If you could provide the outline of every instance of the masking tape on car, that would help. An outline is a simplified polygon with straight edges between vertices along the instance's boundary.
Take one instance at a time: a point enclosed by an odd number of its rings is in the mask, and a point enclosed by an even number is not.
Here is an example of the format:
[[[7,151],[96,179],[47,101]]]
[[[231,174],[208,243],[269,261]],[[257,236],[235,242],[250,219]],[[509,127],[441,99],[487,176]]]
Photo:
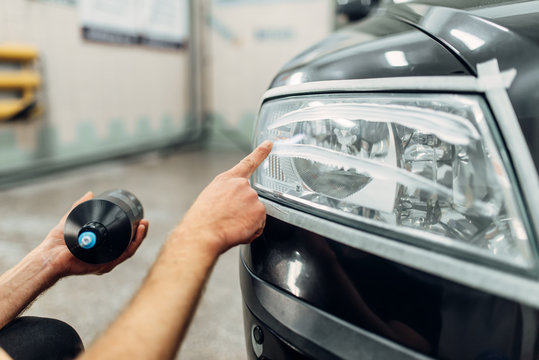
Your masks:
[[[516,69],[510,69],[503,72],[493,70],[498,68],[498,64],[496,59],[494,59],[478,65],[478,69],[483,69],[479,77],[467,76],[428,76],[384,78],[362,79],[318,81],[286,86],[278,87],[269,90],[263,95],[263,100],[276,97],[305,93],[312,93],[331,92],[338,91],[342,92],[359,91],[363,92],[368,91],[406,90],[423,91],[458,92],[478,92],[483,93],[495,89],[505,89],[509,88],[516,75]]]
[[[519,159],[512,162],[519,179],[523,193],[528,205],[528,210],[535,224],[535,231],[536,237],[539,233],[539,195],[539,180],[534,163],[528,148],[518,120],[506,90],[511,84],[513,79],[509,80],[508,73],[512,71],[516,74],[516,70],[512,69],[505,72],[500,72],[497,60],[491,60],[477,65],[478,75],[478,87],[483,86],[483,91],[505,139],[506,146],[510,154],[512,159]],[[507,75],[506,84],[501,80],[499,80]]]

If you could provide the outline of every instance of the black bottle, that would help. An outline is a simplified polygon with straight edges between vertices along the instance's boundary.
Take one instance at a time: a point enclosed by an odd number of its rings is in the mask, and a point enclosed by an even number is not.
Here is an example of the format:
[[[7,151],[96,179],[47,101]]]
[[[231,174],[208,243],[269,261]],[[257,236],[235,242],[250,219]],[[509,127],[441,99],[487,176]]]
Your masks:
[[[133,239],[140,221],[143,217],[143,209],[139,200],[128,191],[118,189],[105,192],[92,199],[78,205],[70,212],[66,220],[64,232],[64,239],[67,246],[74,256],[87,263],[100,264],[109,262],[119,257],[127,248]]]

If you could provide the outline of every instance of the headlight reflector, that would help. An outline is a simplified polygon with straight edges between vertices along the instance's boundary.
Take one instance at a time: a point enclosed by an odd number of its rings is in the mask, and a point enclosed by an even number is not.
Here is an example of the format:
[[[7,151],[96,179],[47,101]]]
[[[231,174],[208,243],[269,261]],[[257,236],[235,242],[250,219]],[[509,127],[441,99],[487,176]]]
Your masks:
[[[262,107],[256,129],[256,144],[268,139],[274,141],[274,150],[253,176],[252,185],[263,194],[276,197],[292,205],[300,204],[318,214],[328,214],[349,224],[367,224],[440,245],[493,258],[523,267],[533,266],[529,240],[509,178],[487,122],[488,113],[481,97],[437,94],[408,95],[400,94],[347,94],[297,96],[267,101]]]

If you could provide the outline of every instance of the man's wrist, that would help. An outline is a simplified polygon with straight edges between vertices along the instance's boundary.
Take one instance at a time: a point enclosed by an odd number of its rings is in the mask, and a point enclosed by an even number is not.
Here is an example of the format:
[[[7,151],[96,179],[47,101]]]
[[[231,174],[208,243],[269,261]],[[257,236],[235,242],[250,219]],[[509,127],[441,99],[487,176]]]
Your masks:
[[[64,252],[67,250],[56,246],[50,246],[43,244],[41,244],[28,254],[29,260],[34,263],[35,268],[40,270],[40,278],[51,285],[67,275],[67,270],[65,266],[66,263],[65,258],[67,254]]]
[[[173,249],[171,251],[175,252],[188,253],[196,257],[200,257],[205,260],[209,260],[213,263],[219,256],[221,252],[219,245],[219,239],[217,235],[205,228],[197,227],[192,227],[183,222],[181,222],[173,229],[169,235],[165,246]]]

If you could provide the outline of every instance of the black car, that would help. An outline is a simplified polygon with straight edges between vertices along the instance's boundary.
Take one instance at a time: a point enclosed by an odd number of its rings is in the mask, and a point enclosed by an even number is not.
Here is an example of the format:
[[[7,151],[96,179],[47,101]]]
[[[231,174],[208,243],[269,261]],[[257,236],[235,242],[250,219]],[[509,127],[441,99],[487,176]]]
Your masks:
[[[255,145],[267,139],[274,141],[274,150],[250,180],[268,210],[267,225],[262,236],[241,249],[240,269],[247,351],[251,359],[539,359],[539,31],[539,1],[480,1],[396,0],[384,3],[369,17],[337,32],[289,62],[274,79],[263,100],[254,135]]]

